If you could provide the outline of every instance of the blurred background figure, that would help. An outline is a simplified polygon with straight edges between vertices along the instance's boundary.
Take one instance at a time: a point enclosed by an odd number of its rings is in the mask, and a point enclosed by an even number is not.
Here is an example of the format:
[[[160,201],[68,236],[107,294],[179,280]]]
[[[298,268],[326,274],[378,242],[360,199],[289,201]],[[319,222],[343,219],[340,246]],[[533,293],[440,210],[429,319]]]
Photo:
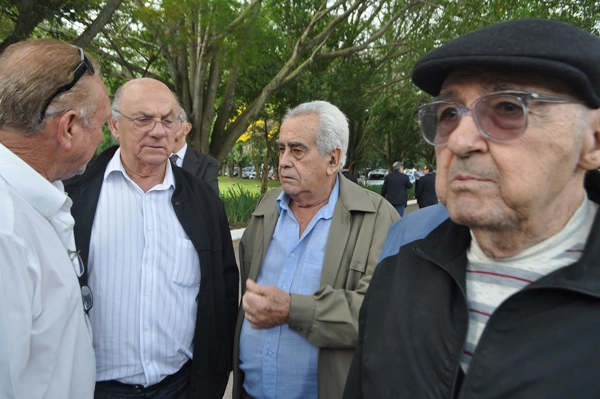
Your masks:
[[[176,134],[173,153],[170,158],[177,166],[181,167],[194,175],[198,178],[203,180],[210,184],[217,194],[219,194],[218,179],[218,161],[210,156],[195,150],[189,147],[186,141],[187,136],[193,125],[187,121],[187,116],[184,109],[180,106],[179,109],[179,117],[182,123],[180,129]]]
[[[415,194],[416,198],[419,208],[423,208],[429,206],[437,204],[438,200],[435,189],[435,175],[432,164],[426,164],[423,171],[424,176],[419,179],[416,183]]]

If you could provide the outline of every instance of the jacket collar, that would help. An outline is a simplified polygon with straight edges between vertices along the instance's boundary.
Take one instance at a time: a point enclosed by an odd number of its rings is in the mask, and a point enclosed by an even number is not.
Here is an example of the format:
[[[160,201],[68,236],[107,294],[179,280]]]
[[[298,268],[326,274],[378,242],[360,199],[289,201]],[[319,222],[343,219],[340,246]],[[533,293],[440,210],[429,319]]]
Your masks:
[[[376,212],[375,207],[369,197],[367,192],[360,186],[342,177],[341,172],[338,172],[337,178],[340,185],[340,193],[336,207],[341,203],[345,210],[349,212],[356,211],[370,213]],[[277,211],[276,209],[270,201],[260,201],[256,208],[252,214],[254,216],[262,216]],[[282,188],[273,190],[276,198],[280,195]]]
[[[437,264],[448,272],[466,293],[466,266],[467,260],[466,253],[469,247],[471,240],[469,229],[465,226],[458,225],[448,218],[415,246],[415,250],[418,255]],[[571,265],[559,269],[543,277],[526,287],[525,289],[533,289],[542,287],[568,289],[578,291],[586,294],[600,297],[600,209],[596,215],[592,229],[587,239],[583,254],[579,261]],[[595,170],[586,173],[584,185],[589,199],[598,203],[600,199],[600,171]]]

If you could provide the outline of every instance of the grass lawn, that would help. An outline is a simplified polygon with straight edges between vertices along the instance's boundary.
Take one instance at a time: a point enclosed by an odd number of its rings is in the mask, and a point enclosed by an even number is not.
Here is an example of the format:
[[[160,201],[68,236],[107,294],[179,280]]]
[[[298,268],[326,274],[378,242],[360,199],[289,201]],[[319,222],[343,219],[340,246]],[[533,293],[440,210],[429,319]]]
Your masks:
[[[228,190],[234,188],[241,188],[258,193],[260,193],[261,180],[257,179],[252,179],[232,178],[225,176],[219,176],[218,179],[219,185],[219,189],[222,194],[227,194]],[[268,189],[276,188],[282,186],[278,180],[270,180],[268,183]]]

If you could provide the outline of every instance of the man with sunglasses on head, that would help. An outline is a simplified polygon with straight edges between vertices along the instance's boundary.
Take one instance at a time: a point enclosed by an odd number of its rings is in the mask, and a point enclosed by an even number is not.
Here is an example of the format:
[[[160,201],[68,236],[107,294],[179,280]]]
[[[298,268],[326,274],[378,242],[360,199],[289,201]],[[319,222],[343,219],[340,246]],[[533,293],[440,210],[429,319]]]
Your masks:
[[[420,125],[425,141],[435,146],[437,159],[436,191],[450,218],[420,226],[418,217],[411,219],[421,236],[413,240],[396,241],[397,253],[380,260],[360,311],[359,340],[343,398],[598,398],[600,367],[600,221],[597,214],[600,186],[600,38],[569,25],[555,21],[527,19],[501,23],[467,34],[423,56],[416,64],[411,75],[417,87],[436,97],[433,102],[419,108]],[[443,216],[436,205],[418,212]]]
[[[115,93],[109,127],[120,145],[104,151],[84,174],[65,186],[74,203],[72,212],[76,222],[75,233],[77,245],[87,269],[84,277],[96,295],[94,307],[90,314],[97,360],[96,399],[117,398],[221,398],[225,390],[232,362],[233,333],[238,303],[239,275],[223,203],[209,184],[171,163],[169,156],[173,151],[175,137],[181,126],[178,101],[166,85],[154,79],[142,78],[127,82]]]
[[[110,115],[110,104],[106,88],[98,75],[97,66],[81,49],[53,39],[25,40],[12,45],[0,55],[0,371],[0,398],[93,398],[95,378],[95,363],[90,326],[86,314],[93,303],[89,287],[80,287],[78,280],[82,270],[73,235],[74,220],[70,213],[71,201],[65,194],[61,180],[82,173],[103,137],[102,127]]]

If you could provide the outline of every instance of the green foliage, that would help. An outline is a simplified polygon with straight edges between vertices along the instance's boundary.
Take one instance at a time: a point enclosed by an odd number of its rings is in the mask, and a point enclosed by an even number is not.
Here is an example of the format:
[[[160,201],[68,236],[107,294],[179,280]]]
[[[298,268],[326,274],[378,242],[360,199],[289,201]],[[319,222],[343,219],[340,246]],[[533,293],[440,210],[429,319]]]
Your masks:
[[[244,226],[248,223],[260,197],[260,192],[259,192],[242,187],[229,188],[226,192],[221,192],[221,198],[224,203],[226,212],[231,226],[236,227]]]
[[[381,195],[381,190],[382,186],[380,185],[374,185],[376,186],[365,187],[365,189],[367,189],[380,195]],[[411,188],[407,190],[408,199],[415,199],[415,190],[416,186],[414,183]]]

